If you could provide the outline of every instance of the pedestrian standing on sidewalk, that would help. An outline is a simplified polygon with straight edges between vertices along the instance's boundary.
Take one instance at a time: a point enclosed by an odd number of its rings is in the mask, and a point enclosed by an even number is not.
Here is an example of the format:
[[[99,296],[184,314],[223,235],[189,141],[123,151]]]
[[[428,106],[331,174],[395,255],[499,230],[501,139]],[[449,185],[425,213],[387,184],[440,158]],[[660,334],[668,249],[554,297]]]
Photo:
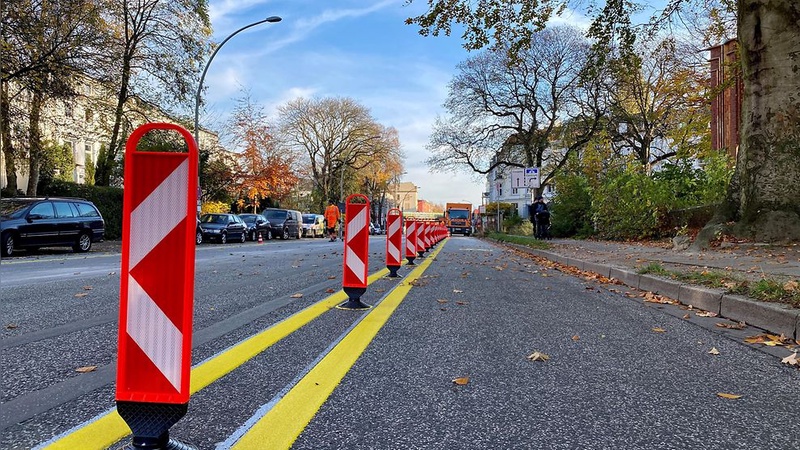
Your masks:
[[[326,225],[330,240],[333,243],[336,239],[336,227],[340,219],[340,212],[338,207],[333,199],[331,199],[324,213]]]
[[[534,234],[537,239],[549,239],[549,224],[550,215],[549,210],[542,196],[537,196],[534,202],[534,206],[533,210],[535,223],[535,230]]]

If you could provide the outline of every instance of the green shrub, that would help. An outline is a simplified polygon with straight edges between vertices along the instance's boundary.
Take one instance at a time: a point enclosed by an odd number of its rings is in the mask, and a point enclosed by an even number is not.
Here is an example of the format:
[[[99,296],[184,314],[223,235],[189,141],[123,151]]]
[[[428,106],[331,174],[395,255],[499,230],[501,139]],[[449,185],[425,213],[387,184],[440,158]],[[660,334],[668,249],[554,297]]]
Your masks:
[[[526,220],[519,220],[519,222],[512,225],[504,225],[508,235],[527,236],[533,236],[533,226],[531,222]]]
[[[567,237],[571,236],[586,237],[590,236],[593,231],[591,220],[592,209],[592,201],[588,183],[585,177],[578,175],[561,175],[556,178],[557,194],[549,205],[551,213],[551,235],[557,237]]]
[[[80,184],[58,180],[54,180],[47,187],[46,192],[40,192],[40,195],[84,198],[93,202],[97,207],[103,216],[105,223],[105,239],[112,240],[120,239],[122,234],[122,220],[123,190],[119,188],[99,186]]]
[[[599,236],[610,239],[637,239],[658,237],[665,233],[664,227],[666,214],[674,207],[674,197],[667,183],[659,182],[643,173],[638,167],[630,167],[615,174],[609,174],[599,187],[593,199],[594,221]]]

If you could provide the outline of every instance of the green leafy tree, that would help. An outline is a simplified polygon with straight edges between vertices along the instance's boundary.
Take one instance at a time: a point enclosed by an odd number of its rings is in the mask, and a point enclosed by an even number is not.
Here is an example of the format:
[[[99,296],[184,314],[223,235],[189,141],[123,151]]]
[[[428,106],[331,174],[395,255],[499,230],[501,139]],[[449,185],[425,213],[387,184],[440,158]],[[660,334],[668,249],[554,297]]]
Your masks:
[[[204,0],[105,0],[105,17],[112,42],[108,47],[108,60],[106,80],[115,86],[115,105],[110,139],[103,159],[98,159],[95,177],[96,184],[107,186],[119,181],[113,179],[131,122],[126,115],[131,99],[135,97],[166,107],[177,107],[188,104],[194,93],[203,58],[209,53],[210,24],[208,14],[208,3]]]
[[[797,50],[800,46],[800,5],[794,0],[735,0],[714,2],[722,7],[715,12],[735,10],[737,15],[737,32],[744,87],[741,138],[736,167],[725,204],[712,222],[737,221],[734,233],[761,240],[800,240],[800,121],[795,120],[800,114],[798,55]],[[548,20],[569,5],[577,6],[582,2],[566,0],[546,0],[534,2],[527,0],[428,0],[428,12],[408,19],[406,23],[419,25],[421,35],[450,34],[453,24],[464,25],[464,46],[469,49],[479,49],[496,42],[510,42],[512,50],[527,47],[533,33],[545,27]],[[614,48],[622,55],[632,54],[636,33],[631,22],[631,15],[642,5],[630,0],[607,0],[601,8],[593,8],[594,20],[589,32],[596,42],[593,60],[602,68]],[[663,13],[652,22],[656,29],[678,18],[681,10],[706,7],[711,0],[670,0]],[[712,238],[719,227],[711,227],[697,239],[701,242]],[[774,63],[778,61],[792,61],[796,63]]]

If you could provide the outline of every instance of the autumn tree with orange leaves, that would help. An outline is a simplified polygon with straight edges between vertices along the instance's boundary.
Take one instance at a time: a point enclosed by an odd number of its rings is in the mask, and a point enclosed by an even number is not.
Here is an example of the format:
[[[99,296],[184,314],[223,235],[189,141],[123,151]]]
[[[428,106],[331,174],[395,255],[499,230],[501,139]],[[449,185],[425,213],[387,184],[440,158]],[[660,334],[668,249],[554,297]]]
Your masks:
[[[289,196],[299,181],[292,164],[294,155],[276,146],[263,107],[253,102],[247,93],[237,103],[229,123],[234,147],[241,150],[238,155],[234,172],[234,183],[237,192],[239,209],[258,213],[266,204],[267,199],[279,202]]]

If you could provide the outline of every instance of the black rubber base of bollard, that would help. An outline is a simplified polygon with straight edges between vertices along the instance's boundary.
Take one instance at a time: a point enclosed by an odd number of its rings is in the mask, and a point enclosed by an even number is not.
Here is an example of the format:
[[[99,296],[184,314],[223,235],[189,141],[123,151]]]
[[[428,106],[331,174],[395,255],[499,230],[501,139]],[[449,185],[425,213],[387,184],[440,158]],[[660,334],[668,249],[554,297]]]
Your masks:
[[[362,310],[371,308],[371,306],[361,302],[360,297],[366,292],[366,288],[343,287],[344,292],[348,295],[349,300],[337,306],[337,309],[356,310]]]
[[[400,277],[400,275],[398,273],[400,266],[387,266],[388,269],[390,273],[389,273],[388,277],[395,278]]]
[[[415,265],[414,260],[417,258],[413,257],[407,257],[407,265],[412,266],[414,266]]]

